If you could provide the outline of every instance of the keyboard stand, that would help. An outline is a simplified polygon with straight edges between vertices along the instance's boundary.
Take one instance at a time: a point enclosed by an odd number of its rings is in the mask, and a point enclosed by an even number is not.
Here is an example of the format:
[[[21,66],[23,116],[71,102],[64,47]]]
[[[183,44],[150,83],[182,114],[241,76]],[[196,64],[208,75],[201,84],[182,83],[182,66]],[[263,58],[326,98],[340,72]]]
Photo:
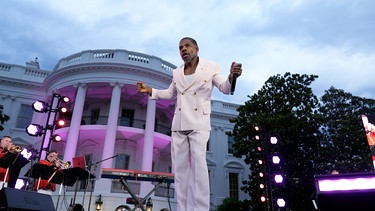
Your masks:
[[[133,209],[130,211],[134,211],[138,208],[139,208],[143,211],[146,211],[143,205],[149,197],[151,195],[152,195],[161,184],[164,183],[165,179],[163,178],[159,178],[157,183],[154,187],[144,198],[140,198],[136,196],[134,192],[130,189],[126,180],[123,176],[120,180],[120,181],[124,187],[128,192],[131,196],[133,200],[134,202],[135,200],[135,205]]]

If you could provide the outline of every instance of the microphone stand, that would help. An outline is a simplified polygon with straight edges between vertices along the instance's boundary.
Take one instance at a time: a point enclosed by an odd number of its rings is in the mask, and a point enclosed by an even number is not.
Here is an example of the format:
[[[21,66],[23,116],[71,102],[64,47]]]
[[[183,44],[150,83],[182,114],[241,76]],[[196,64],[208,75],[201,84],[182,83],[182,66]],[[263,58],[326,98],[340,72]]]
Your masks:
[[[98,164],[110,159],[114,159],[116,157],[120,155],[118,154],[117,154],[113,156],[102,160],[98,161],[87,166],[86,168],[89,169],[92,167],[90,166],[94,166],[94,173],[96,173],[96,171]],[[92,179],[91,184],[92,188],[91,186],[90,197],[88,207],[88,211],[90,211],[91,202],[92,198],[92,194],[94,189],[94,181],[95,183],[94,179]]]

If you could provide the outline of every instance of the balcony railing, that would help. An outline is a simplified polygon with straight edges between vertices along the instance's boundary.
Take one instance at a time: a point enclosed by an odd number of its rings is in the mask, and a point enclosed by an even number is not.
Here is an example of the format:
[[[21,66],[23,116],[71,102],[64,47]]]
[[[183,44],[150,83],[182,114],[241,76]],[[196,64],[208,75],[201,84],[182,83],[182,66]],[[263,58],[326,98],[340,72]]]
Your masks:
[[[145,129],[146,121],[144,120],[135,119],[130,121],[130,120],[120,117],[119,117],[117,121],[117,125],[120,126],[132,127],[134,128]],[[81,121],[81,125],[107,125],[108,120],[108,116],[101,116],[94,118],[91,116],[83,116]],[[164,123],[166,124],[156,124],[154,130],[156,132],[167,135],[171,136],[171,129],[170,124]],[[67,123],[65,127],[69,127],[71,122],[67,121]]]

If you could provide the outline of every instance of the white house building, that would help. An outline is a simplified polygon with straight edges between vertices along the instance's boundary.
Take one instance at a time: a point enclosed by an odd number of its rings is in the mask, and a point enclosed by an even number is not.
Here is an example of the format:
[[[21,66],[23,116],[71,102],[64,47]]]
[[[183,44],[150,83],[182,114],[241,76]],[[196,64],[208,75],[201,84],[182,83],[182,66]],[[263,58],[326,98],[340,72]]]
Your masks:
[[[95,178],[81,181],[72,186],[58,186],[52,197],[57,210],[67,210],[70,203],[80,204],[87,210],[95,210],[95,202],[100,195],[103,202],[101,210],[112,211],[122,204],[132,208],[133,204],[127,204],[126,199],[132,196],[118,179],[102,178],[102,169],[154,172],[150,177],[158,177],[158,173],[173,173],[170,149],[170,128],[176,101],[164,100],[149,100],[148,95],[136,92],[136,81],[143,81],[152,87],[163,89],[168,87],[171,81],[174,65],[157,57],[135,52],[117,49],[115,50],[90,50],[77,53],[61,59],[52,70],[41,70],[37,61],[27,62],[25,66],[0,62],[0,105],[3,105],[3,114],[10,115],[10,120],[3,124],[4,128],[0,135],[11,135],[15,144],[27,148],[31,146],[36,149],[43,159],[47,150],[57,150],[62,161],[71,161],[74,157],[85,156],[87,169]],[[249,196],[240,190],[242,180],[246,180],[250,174],[248,166],[240,159],[234,157],[231,153],[232,138],[227,136],[225,132],[233,130],[233,124],[228,121],[237,115],[238,104],[212,100],[212,128],[211,135],[207,148],[207,163],[209,172],[211,195],[210,200],[211,210],[215,210],[224,198],[233,197],[243,200]],[[175,196],[173,184],[163,183],[150,194],[153,202],[153,209],[158,211],[164,208],[175,210]],[[70,102],[59,104],[68,108],[68,112],[64,117],[70,122],[63,127],[45,128],[54,124],[53,116],[59,117],[59,112],[53,109],[54,95],[70,97]],[[137,198],[144,198],[154,188],[155,182],[144,181],[140,178],[126,180],[128,186]],[[45,126],[41,136],[30,136],[25,129],[30,123]],[[49,111],[42,113],[35,112],[31,106],[36,99],[47,103],[50,107]],[[34,159],[23,168],[19,176],[21,179],[38,159]],[[62,141],[54,142],[49,138],[56,133],[62,137]]]

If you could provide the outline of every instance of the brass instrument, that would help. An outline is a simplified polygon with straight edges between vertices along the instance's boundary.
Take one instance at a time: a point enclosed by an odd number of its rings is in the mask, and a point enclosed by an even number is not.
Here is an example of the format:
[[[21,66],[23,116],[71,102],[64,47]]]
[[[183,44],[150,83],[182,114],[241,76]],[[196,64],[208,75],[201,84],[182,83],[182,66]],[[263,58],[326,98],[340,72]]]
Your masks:
[[[22,151],[22,147],[18,145],[12,145],[9,151],[17,152],[18,153]]]
[[[62,160],[57,158],[56,161],[60,163],[60,168],[65,169],[67,169],[71,167],[71,162],[70,161],[66,161],[66,162]]]

